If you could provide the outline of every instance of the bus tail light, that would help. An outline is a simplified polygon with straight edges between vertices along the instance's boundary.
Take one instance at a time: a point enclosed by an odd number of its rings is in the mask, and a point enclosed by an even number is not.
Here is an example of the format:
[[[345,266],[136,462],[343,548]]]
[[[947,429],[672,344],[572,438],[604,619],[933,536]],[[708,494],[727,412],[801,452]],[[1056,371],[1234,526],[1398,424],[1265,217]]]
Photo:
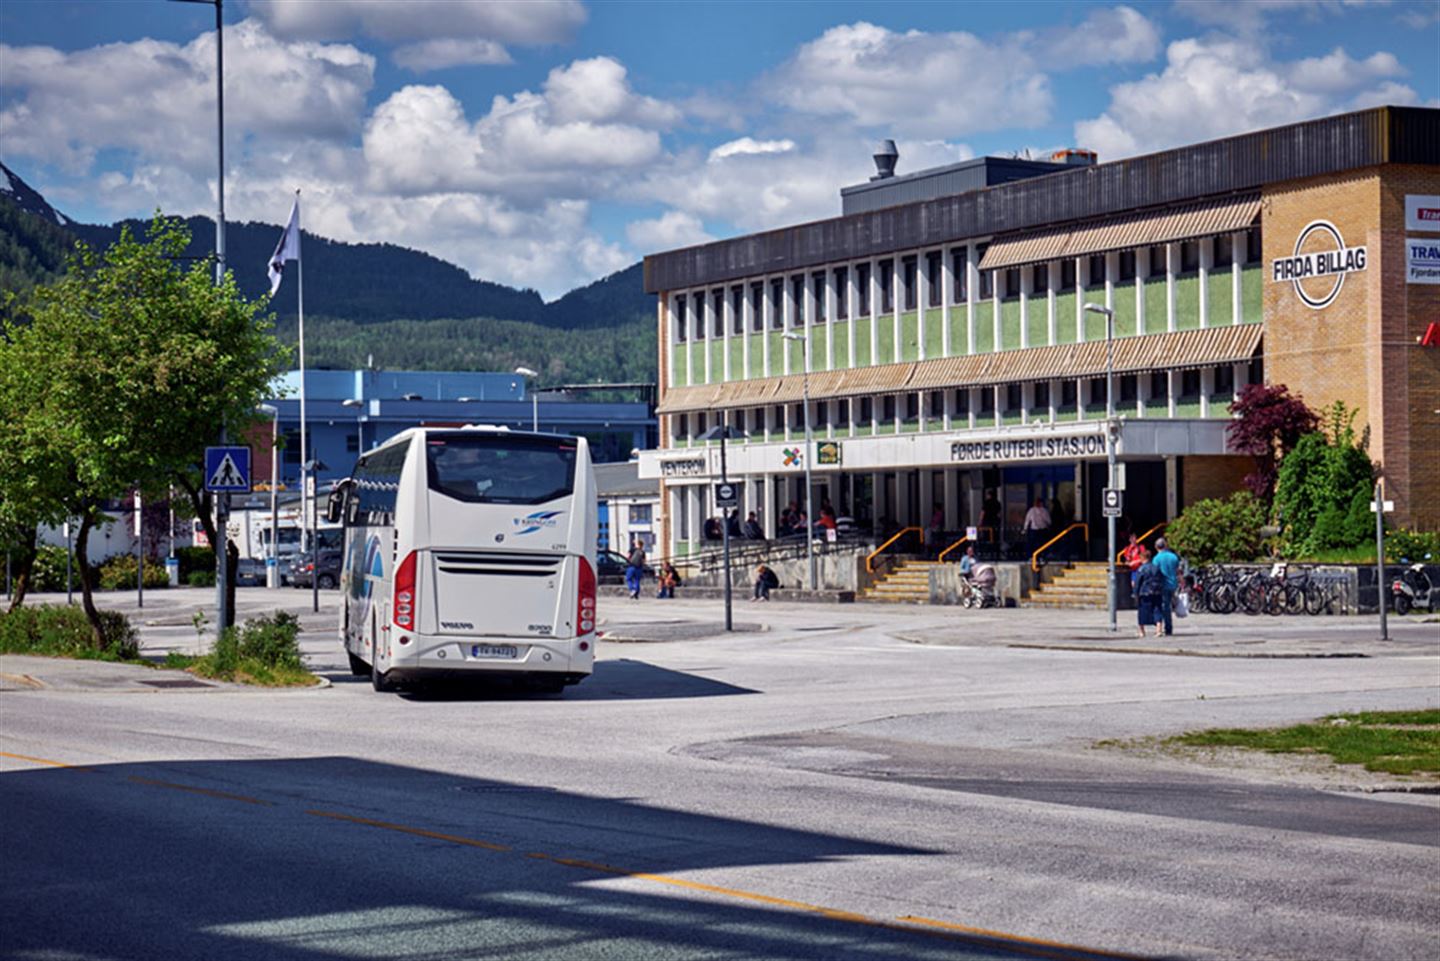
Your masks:
[[[397,626],[407,630],[412,630],[415,624],[416,574],[416,553],[412,550],[396,569],[393,606],[393,620]]]
[[[596,575],[589,559],[583,557],[579,559],[579,576],[577,610],[577,635],[592,634],[595,628],[597,586]]]

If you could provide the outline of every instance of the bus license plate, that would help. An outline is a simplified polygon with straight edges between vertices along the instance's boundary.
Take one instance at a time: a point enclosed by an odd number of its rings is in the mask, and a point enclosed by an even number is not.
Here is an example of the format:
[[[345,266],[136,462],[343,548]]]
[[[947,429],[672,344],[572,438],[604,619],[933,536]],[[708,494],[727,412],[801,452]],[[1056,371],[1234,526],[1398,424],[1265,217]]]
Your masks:
[[[518,647],[511,645],[473,644],[471,651],[472,658],[497,659],[516,659],[518,655]]]

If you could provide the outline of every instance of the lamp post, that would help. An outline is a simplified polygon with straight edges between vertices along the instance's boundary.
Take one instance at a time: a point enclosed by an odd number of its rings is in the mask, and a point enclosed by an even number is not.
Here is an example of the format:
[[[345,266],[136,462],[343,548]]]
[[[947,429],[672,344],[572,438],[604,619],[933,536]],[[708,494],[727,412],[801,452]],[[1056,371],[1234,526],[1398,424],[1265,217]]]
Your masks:
[[[1107,363],[1106,370],[1106,438],[1109,488],[1114,489],[1117,485],[1117,463],[1115,409],[1113,399],[1113,370],[1114,314],[1113,309],[1099,305],[1086,303],[1084,310],[1104,315],[1106,322]],[[1113,514],[1107,517],[1107,552],[1106,556],[1108,608],[1108,630],[1113,633],[1117,631],[1117,587],[1115,571],[1116,541],[1116,518]]]
[[[531,379],[536,382],[530,391],[532,400],[532,431],[538,432],[538,381],[539,373],[527,367],[520,366],[515,369],[515,373]]]
[[[268,588],[275,589],[279,587],[278,555],[278,509],[277,498],[278,476],[278,407],[268,404],[259,404],[256,409],[260,412],[272,416],[272,434],[270,496],[271,518],[271,531],[269,555],[266,560],[267,566],[267,576],[266,583]]]
[[[810,343],[808,334],[791,332],[783,334],[784,339],[803,343],[802,403],[805,437],[805,449],[803,463],[805,482],[806,544],[808,575],[808,591],[817,591],[816,565],[813,548],[813,526],[814,522],[811,465],[813,443],[808,394],[808,377],[810,370]]]
[[[725,631],[733,631],[732,608],[732,572],[730,546],[730,530],[731,508],[726,507],[722,509],[722,531],[724,575]],[[700,437],[706,441],[720,440],[721,482],[728,483],[728,477],[726,457],[726,438],[744,439],[746,435],[743,431],[730,427],[726,421],[728,415],[722,411],[722,423],[712,428]]]
[[[307,482],[314,485],[314,490],[310,492],[311,548],[312,612],[319,613],[318,597],[318,590],[320,551],[318,524],[318,473],[329,468],[317,458],[313,458],[304,465],[307,475]]]

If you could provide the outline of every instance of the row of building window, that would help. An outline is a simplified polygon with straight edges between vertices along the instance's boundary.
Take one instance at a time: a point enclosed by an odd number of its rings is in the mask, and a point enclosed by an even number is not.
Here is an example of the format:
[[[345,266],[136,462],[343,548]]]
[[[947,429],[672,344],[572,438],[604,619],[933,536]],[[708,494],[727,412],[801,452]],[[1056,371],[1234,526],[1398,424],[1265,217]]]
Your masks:
[[[773,278],[768,283],[758,281],[708,291],[712,338],[724,337],[727,295],[731,335],[742,335],[748,299],[751,332],[764,332],[764,316],[768,307],[772,330],[784,330],[785,278]],[[788,280],[794,309],[793,326],[802,327],[811,322],[806,315],[813,303],[816,323],[827,323],[827,288],[831,280],[837,293],[848,289],[851,267],[842,266],[793,275]],[[920,297],[920,254],[900,257],[901,270],[896,278],[893,257],[877,261],[874,279],[880,314],[895,311],[895,285],[898,278],[902,311],[917,310]],[[1045,291],[1050,285],[1048,262],[1028,266],[978,272],[978,299],[994,298],[998,272],[1003,297],[1017,295],[1023,288],[1022,270],[1031,271],[1030,291]],[[1139,250],[1119,251],[1112,283],[1165,278],[1168,270],[1166,245],[1150,246],[1143,278],[1139,276]],[[696,340],[705,338],[702,302],[708,294],[675,295],[675,339],[684,343],[691,332]],[[1060,260],[1055,290],[1062,293],[1077,289],[1078,262],[1085,260],[1089,286],[1105,283],[1108,255],[1099,254]],[[951,304],[968,302],[968,246],[951,248]],[[944,280],[942,273],[944,250],[924,254],[928,308],[942,307]],[[1233,234],[1204,239],[1210,246],[1210,270],[1231,268],[1237,261]],[[872,314],[872,272],[870,263],[855,264],[856,312],[862,317]],[[1179,243],[1178,276],[1197,273],[1201,263],[1201,239]],[[1238,262],[1243,265],[1258,263],[1262,253],[1259,227],[1251,227]],[[848,298],[841,293],[835,297],[835,320],[849,320]],[[989,246],[981,243],[975,247],[977,262]]]
[[[810,402],[812,430],[849,429],[852,417],[857,425],[919,421],[923,409],[926,418],[936,422],[949,415],[951,422],[962,421],[967,427],[973,413],[977,427],[990,427],[1004,413],[1022,414],[1026,420],[1047,419],[1052,403],[1058,412],[1078,411],[1082,395],[1087,413],[1106,406],[1106,381],[1104,377],[1059,380],[1053,394],[1050,380],[973,389],[960,388]],[[1114,401],[1118,413],[1135,417],[1143,400],[1149,413],[1162,404],[1168,409],[1172,394],[1170,372],[1155,371],[1144,374],[1116,375]],[[1196,403],[1203,397],[1226,403],[1234,396],[1236,367],[1222,364],[1207,371],[1188,369],[1174,372],[1174,401],[1178,404]],[[758,436],[770,431],[804,430],[803,404],[751,408],[729,413],[728,422]],[[696,442],[712,424],[719,424],[720,415],[702,412],[672,417],[672,436]],[[1246,372],[1246,382],[1257,382],[1264,376],[1257,358]],[[1209,416],[1223,416],[1212,409]]]

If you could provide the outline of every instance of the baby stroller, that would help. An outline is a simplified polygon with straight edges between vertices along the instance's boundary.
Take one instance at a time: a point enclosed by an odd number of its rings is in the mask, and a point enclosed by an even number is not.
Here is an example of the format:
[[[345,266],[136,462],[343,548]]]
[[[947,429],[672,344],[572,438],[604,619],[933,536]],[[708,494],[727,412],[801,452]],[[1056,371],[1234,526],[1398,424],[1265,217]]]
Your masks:
[[[980,563],[973,568],[968,579],[961,579],[961,604],[967,608],[986,608],[999,606],[999,599],[995,589],[997,573],[993,565],[986,563]]]

